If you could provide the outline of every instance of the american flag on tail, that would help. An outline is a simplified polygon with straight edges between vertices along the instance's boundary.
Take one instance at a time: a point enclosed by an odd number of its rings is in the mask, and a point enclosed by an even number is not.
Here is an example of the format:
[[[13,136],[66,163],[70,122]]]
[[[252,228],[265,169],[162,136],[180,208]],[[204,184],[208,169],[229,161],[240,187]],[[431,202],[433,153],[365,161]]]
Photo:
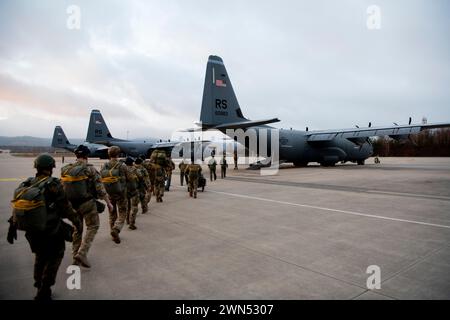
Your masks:
[[[220,79],[216,79],[215,84],[216,86],[221,87],[226,87],[226,83],[225,80]]]

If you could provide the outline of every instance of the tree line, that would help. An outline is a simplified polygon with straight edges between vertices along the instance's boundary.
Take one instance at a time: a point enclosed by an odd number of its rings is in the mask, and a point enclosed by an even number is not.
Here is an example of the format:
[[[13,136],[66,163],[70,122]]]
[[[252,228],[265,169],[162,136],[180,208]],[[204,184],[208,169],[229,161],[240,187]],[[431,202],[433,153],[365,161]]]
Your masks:
[[[450,129],[444,128],[446,129],[438,129],[422,131],[418,134],[412,135],[406,140],[395,140],[388,137],[375,139],[372,142],[374,149],[374,155],[386,157],[386,156],[405,157],[450,157]]]

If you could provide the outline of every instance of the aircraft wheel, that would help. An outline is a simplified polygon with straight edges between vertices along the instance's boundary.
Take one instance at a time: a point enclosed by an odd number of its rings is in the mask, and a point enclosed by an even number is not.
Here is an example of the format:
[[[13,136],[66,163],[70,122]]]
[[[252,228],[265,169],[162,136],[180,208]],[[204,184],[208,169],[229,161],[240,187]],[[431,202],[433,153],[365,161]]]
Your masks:
[[[334,167],[336,163],[334,162],[322,162],[321,164],[320,162],[321,166],[326,167]]]
[[[304,167],[308,166],[308,162],[307,162],[301,161],[303,162],[293,162],[294,166],[297,167]]]
[[[365,160],[358,160],[357,163],[359,165],[364,165],[365,164]]]

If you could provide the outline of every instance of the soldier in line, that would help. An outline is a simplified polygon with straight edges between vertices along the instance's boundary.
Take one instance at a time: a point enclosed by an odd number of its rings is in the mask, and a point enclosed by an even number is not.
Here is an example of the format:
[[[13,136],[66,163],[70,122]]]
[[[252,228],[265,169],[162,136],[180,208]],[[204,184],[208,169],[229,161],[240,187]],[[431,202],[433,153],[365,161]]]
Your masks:
[[[154,192],[156,199],[157,202],[163,202],[163,199],[165,187],[165,183],[166,173],[165,168],[161,165],[157,163],[152,163],[152,172],[154,176]]]
[[[138,183],[139,199],[140,204],[141,202],[142,214],[144,214],[148,212],[147,192],[148,193],[151,191],[149,190],[150,186],[150,181],[147,169],[143,166],[143,161],[141,158],[137,158],[135,162],[135,167],[137,168],[137,172],[139,181]]]
[[[75,163],[64,166],[61,170],[61,178],[66,194],[78,216],[86,224],[86,231],[83,238],[83,222],[79,228],[74,229],[72,254],[73,256],[73,264],[90,268],[91,265],[87,259],[87,255],[97,232],[99,228],[99,213],[104,209],[104,205],[95,199],[102,199],[106,201],[109,210],[112,211],[113,207],[106,192],[99,173],[94,166],[87,162],[90,151],[85,145],[79,145],[74,152],[77,159]]]
[[[184,159],[181,159],[183,160],[179,163],[180,177],[180,184],[182,187],[185,179],[185,176],[187,165],[184,161]],[[186,182],[187,184],[187,180],[186,178]]]
[[[36,176],[28,179],[16,189],[13,201],[13,216],[8,220],[10,224],[6,240],[11,244],[17,239],[17,229],[24,230],[32,251],[35,255],[34,272],[34,286],[38,289],[34,300],[52,300],[51,287],[55,284],[56,276],[64,255],[65,247],[65,241],[71,241],[73,228],[61,219],[69,218],[76,227],[80,228],[80,221],[67,198],[60,180],[52,176],[55,160],[48,154],[41,154],[34,160],[34,167],[37,171]],[[27,220],[32,216],[39,217],[33,221]],[[39,200],[34,197],[36,193],[41,195]]]
[[[238,170],[238,156],[237,151],[234,151],[233,157],[234,163],[234,170]]]
[[[147,171],[150,185],[145,197],[145,202],[147,203],[147,207],[151,199],[152,193],[154,196],[155,188],[155,175],[154,173],[153,164],[150,159],[144,159],[146,158],[141,156],[142,161],[143,159],[142,165]]]
[[[228,167],[228,166],[225,154],[224,154],[220,162],[221,170],[221,177],[222,179],[226,177],[226,171]]]
[[[111,230],[111,235],[114,242],[118,244],[121,242],[119,235],[125,223],[127,215],[127,210],[128,204],[127,199],[126,186],[129,180],[129,172],[126,165],[117,158],[121,152],[120,148],[116,146],[109,147],[108,153],[110,160],[103,165],[101,169],[102,181],[110,198],[114,208],[110,213],[109,219]]]
[[[195,163],[192,159],[190,166],[189,164],[186,170],[188,174],[188,189],[190,197],[198,198],[197,197],[198,180],[200,176],[201,175],[202,169],[200,165]]]
[[[171,181],[172,175],[172,171],[175,170],[175,164],[172,160],[171,157],[168,157],[167,161],[166,170],[166,180],[167,182],[165,188],[166,191],[170,191]]]
[[[136,218],[138,210],[139,199],[138,184],[139,180],[138,176],[137,169],[134,165],[134,159],[128,156],[125,161],[128,170],[127,191],[127,216],[126,220],[130,230],[137,230],[136,223]]]
[[[217,163],[214,157],[214,154],[212,154],[212,158],[209,161],[208,165],[210,172],[210,181],[213,181],[213,177],[214,178],[214,182],[217,178],[216,171]]]

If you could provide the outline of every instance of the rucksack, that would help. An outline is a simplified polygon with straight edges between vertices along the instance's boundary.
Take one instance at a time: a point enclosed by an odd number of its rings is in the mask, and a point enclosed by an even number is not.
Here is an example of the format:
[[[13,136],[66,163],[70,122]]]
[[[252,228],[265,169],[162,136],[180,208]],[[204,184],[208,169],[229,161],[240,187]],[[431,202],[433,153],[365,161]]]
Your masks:
[[[142,190],[147,188],[148,186],[146,183],[145,179],[146,175],[148,176],[147,170],[146,168],[142,166],[138,166],[137,168],[136,166],[136,171],[138,179],[138,189]]]
[[[165,151],[159,150],[154,150],[151,155],[151,160],[153,160],[153,162],[161,166],[166,166],[167,164],[167,157]]]
[[[121,162],[117,162],[115,165],[110,168],[110,163],[106,163],[101,171],[102,181],[108,194],[113,195],[122,195],[125,191],[126,186],[120,174],[120,167],[122,164]]]
[[[36,178],[30,178],[25,181],[15,190],[12,202],[13,210],[13,220],[16,222],[18,230],[37,232],[41,232],[46,229],[47,219],[47,210],[46,201],[44,193],[47,184],[57,178],[45,177],[33,183],[31,182]]]
[[[191,165],[188,167],[189,171],[189,177],[192,178],[197,178],[199,177],[199,173],[201,169],[202,168],[198,165]]]
[[[133,196],[137,193],[139,179],[136,168],[130,167],[132,168],[127,168],[129,172],[127,183],[127,191],[128,195]]]
[[[92,196],[89,189],[89,178],[86,174],[87,165],[83,163],[75,163],[73,164],[69,164],[65,166],[61,169],[61,180],[63,184],[64,189],[67,196],[70,201],[82,199],[86,199]]]

